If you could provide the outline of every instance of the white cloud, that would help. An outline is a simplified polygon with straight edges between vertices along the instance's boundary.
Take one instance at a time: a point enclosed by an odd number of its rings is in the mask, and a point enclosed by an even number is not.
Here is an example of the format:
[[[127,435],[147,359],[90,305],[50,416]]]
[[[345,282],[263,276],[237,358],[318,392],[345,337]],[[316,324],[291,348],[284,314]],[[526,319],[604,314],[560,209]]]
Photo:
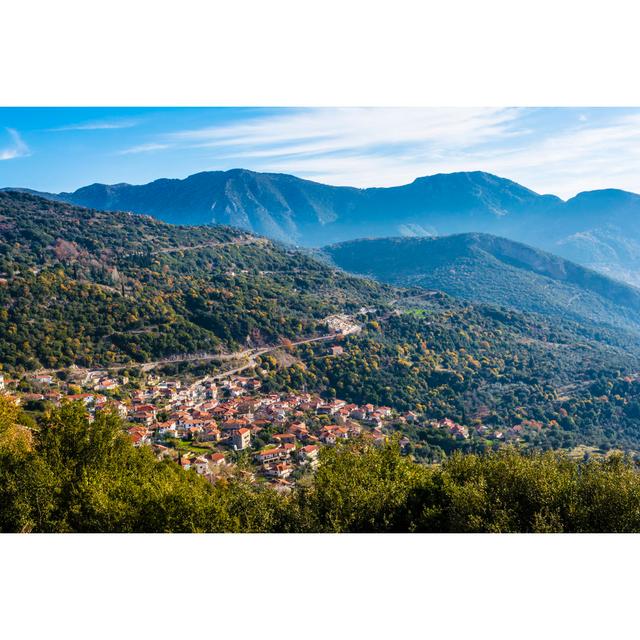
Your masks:
[[[512,179],[539,192],[569,197],[582,190],[613,187],[640,192],[640,112],[579,110],[571,119],[556,110],[508,108],[321,108],[301,110],[292,109],[213,126],[168,133],[151,142],[126,149],[122,153],[139,153],[174,148],[176,153],[196,154],[202,168],[216,169],[242,167],[259,171],[284,172],[331,184],[362,187],[399,185],[413,181],[416,177],[443,172],[483,170]]]
[[[148,152],[166,149],[171,147],[172,145],[168,144],[158,143],[149,143],[135,146],[125,149],[119,152],[119,155],[135,154]]]
[[[480,168],[507,176],[541,192],[554,193],[563,197],[569,197],[580,191],[613,187],[638,192],[640,187],[640,113],[612,117],[608,122],[590,126],[584,122],[575,127],[547,134],[530,144],[507,150],[498,148],[484,154],[476,154],[469,163],[469,168]]]
[[[136,126],[137,122],[136,120],[120,120],[106,121],[93,121],[62,126],[49,130],[52,131],[82,131],[105,130],[109,130],[129,128]]]
[[[30,155],[30,151],[28,146],[22,139],[17,130],[10,128],[6,129],[10,137],[12,142],[11,146],[1,149],[0,150],[0,160],[9,160]]]
[[[619,115],[614,110],[609,118],[596,124],[589,119],[567,124],[553,124],[532,130],[523,122],[524,109],[410,109],[352,111],[352,112],[333,120],[331,112],[275,122],[273,117],[251,125],[178,133],[175,137],[212,147],[223,157],[236,159],[238,164],[262,170],[292,173],[323,182],[357,186],[390,186],[409,182],[419,176],[442,172],[482,170],[513,179],[541,193],[553,193],[566,198],[584,190],[614,187],[640,192],[640,113]]]
[[[410,181],[431,171],[439,160],[453,155],[462,156],[470,148],[489,143],[501,142],[528,132],[519,128],[518,118],[522,110],[514,108],[339,108],[331,109],[319,108],[258,117],[242,122],[175,132],[166,137],[170,144],[195,149],[210,150],[216,161],[257,170],[284,172],[334,184],[360,186],[388,186]]]
[[[219,148],[226,147],[263,152],[267,155],[304,154],[348,151],[365,147],[405,144],[445,144],[449,146],[469,146],[512,135],[511,127],[517,119],[519,109],[477,109],[469,108],[453,109],[431,108],[339,108],[335,109],[314,109],[258,118],[242,123],[177,132],[169,136],[175,141],[203,147]]]

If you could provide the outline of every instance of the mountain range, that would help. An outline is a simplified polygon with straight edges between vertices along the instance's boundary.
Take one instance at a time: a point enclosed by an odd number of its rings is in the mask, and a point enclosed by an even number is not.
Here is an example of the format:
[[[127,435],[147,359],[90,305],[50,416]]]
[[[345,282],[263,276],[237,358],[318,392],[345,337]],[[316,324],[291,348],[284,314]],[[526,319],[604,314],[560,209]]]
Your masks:
[[[578,321],[616,327],[640,332],[640,290],[560,257],[509,239],[478,233],[469,233],[433,238],[390,238],[349,241],[326,247],[323,251],[339,268],[395,285],[416,286],[443,291],[458,298]]]
[[[615,189],[584,192],[566,201],[552,195],[541,195],[510,180],[482,172],[463,172],[422,177],[404,186],[364,189],[330,186],[284,174],[258,173],[241,169],[227,171],[201,172],[184,179],[160,179],[144,185],[116,184],[93,184],[74,191],[56,194],[32,192],[44,197],[92,208],[110,211],[122,210],[151,215],[166,222],[193,225],[220,223],[237,227],[275,239],[303,246],[318,246],[364,237],[448,235],[469,232],[483,232],[525,242],[632,284],[640,285],[640,195]]]

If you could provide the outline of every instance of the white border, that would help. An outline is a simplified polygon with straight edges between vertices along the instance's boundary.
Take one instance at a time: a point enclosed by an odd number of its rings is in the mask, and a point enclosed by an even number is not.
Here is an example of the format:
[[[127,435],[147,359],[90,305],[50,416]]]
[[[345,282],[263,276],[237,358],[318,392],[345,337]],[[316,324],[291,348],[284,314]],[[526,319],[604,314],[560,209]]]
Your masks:
[[[21,106],[76,105],[165,105],[458,106],[637,106],[640,102],[637,74],[638,8],[629,0],[537,0],[449,0],[445,2],[422,0],[325,0],[321,2],[298,0],[236,0],[232,1],[188,0],[111,0],[107,2],[80,0],[7,0],[0,6],[0,104]]]
[[[5,637],[36,638],[178,638],[190,636],[248,638],[399,638],[422,637],[518,639],[627,637],[636,624],[636,592],[624,577],[638,575],[637,536],[523,535],[307,535],[202,535],[60,536],[14,535],[1,538],[5,566],[0,587],[4,628],[14,631]]]

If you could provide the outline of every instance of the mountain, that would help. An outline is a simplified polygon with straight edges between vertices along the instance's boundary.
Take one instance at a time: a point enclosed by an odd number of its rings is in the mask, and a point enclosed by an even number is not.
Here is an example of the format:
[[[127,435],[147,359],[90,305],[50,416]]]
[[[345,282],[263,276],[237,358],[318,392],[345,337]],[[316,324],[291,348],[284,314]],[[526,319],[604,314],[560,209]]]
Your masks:
[[[485,232],[528,243],[630,283],[640,285],[640,196],[615,189],[585,192],[565,202],[554,195],[540,195],[512,181],[485,172],[463,172],[422,177],[404,186],[362,189],[330,186],[282,174],[260,173],[239,169],[194,174],[185,179],[160,179],[144,185],[117,184],[113,185],[95,184],[67,193],[38,195],[96,209],[112,211],[121,210],[148,214],[169,223],[195,225],[218,223],[233,226],[285,242],[307,246],[318,246],[364,237],[447,235],[468,232]]]
[[[504,217],[521,212],[543,210],[560,201],[553,196],[541,196],[511,181],[482,172],[443,174],[417,179],[411,184],[399,187],[362,189],[329,186],[283,174],[258,173],[237,169],[224,172],[202,172],[181,180],[162,179],[143,185],[118,184],[114,185],[95,184],[70,192],[52,196],[74,204],[102,210],[123,210],[148,214],[173,224],[195,224],[220,223],[238,227],[277,239],[312,246],[361,236],[363,231],[371,235],[397,235],[399,231],[411,235],[424,235],[443,226],[446,231],[453,225],[466,224],[488,228]],[[53,194],[39,194],[50,199]]]
[[[640,290],[564,259],[520,243],[486,234],[471,233],[433,238],[394,238],[351,241],[330,246],[324,250],[338,266],[348,271],[375,278],[383,282],[405,286],[420,286],[444,291],[459,298],[511,307],[519,310],[619,327],[640,332]]]

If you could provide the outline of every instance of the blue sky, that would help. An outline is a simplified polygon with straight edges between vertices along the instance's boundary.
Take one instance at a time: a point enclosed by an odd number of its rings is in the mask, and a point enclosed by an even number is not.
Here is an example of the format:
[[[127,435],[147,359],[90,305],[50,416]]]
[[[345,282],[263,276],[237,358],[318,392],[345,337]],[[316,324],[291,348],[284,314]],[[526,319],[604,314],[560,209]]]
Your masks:
[[[420,176],[449,171],[484,170],[512,179],[536,191],[570,197],[583,190],[613,187],[640,192],[640,108],[428,108],[0,108],[0,186],[23,186],[46,191],[68,191],[94,182],[139,184],[163,177],[183,177],[201,171],[241,167],[261,171],[284,172],[331,184],[362,187],[402,185]]]

